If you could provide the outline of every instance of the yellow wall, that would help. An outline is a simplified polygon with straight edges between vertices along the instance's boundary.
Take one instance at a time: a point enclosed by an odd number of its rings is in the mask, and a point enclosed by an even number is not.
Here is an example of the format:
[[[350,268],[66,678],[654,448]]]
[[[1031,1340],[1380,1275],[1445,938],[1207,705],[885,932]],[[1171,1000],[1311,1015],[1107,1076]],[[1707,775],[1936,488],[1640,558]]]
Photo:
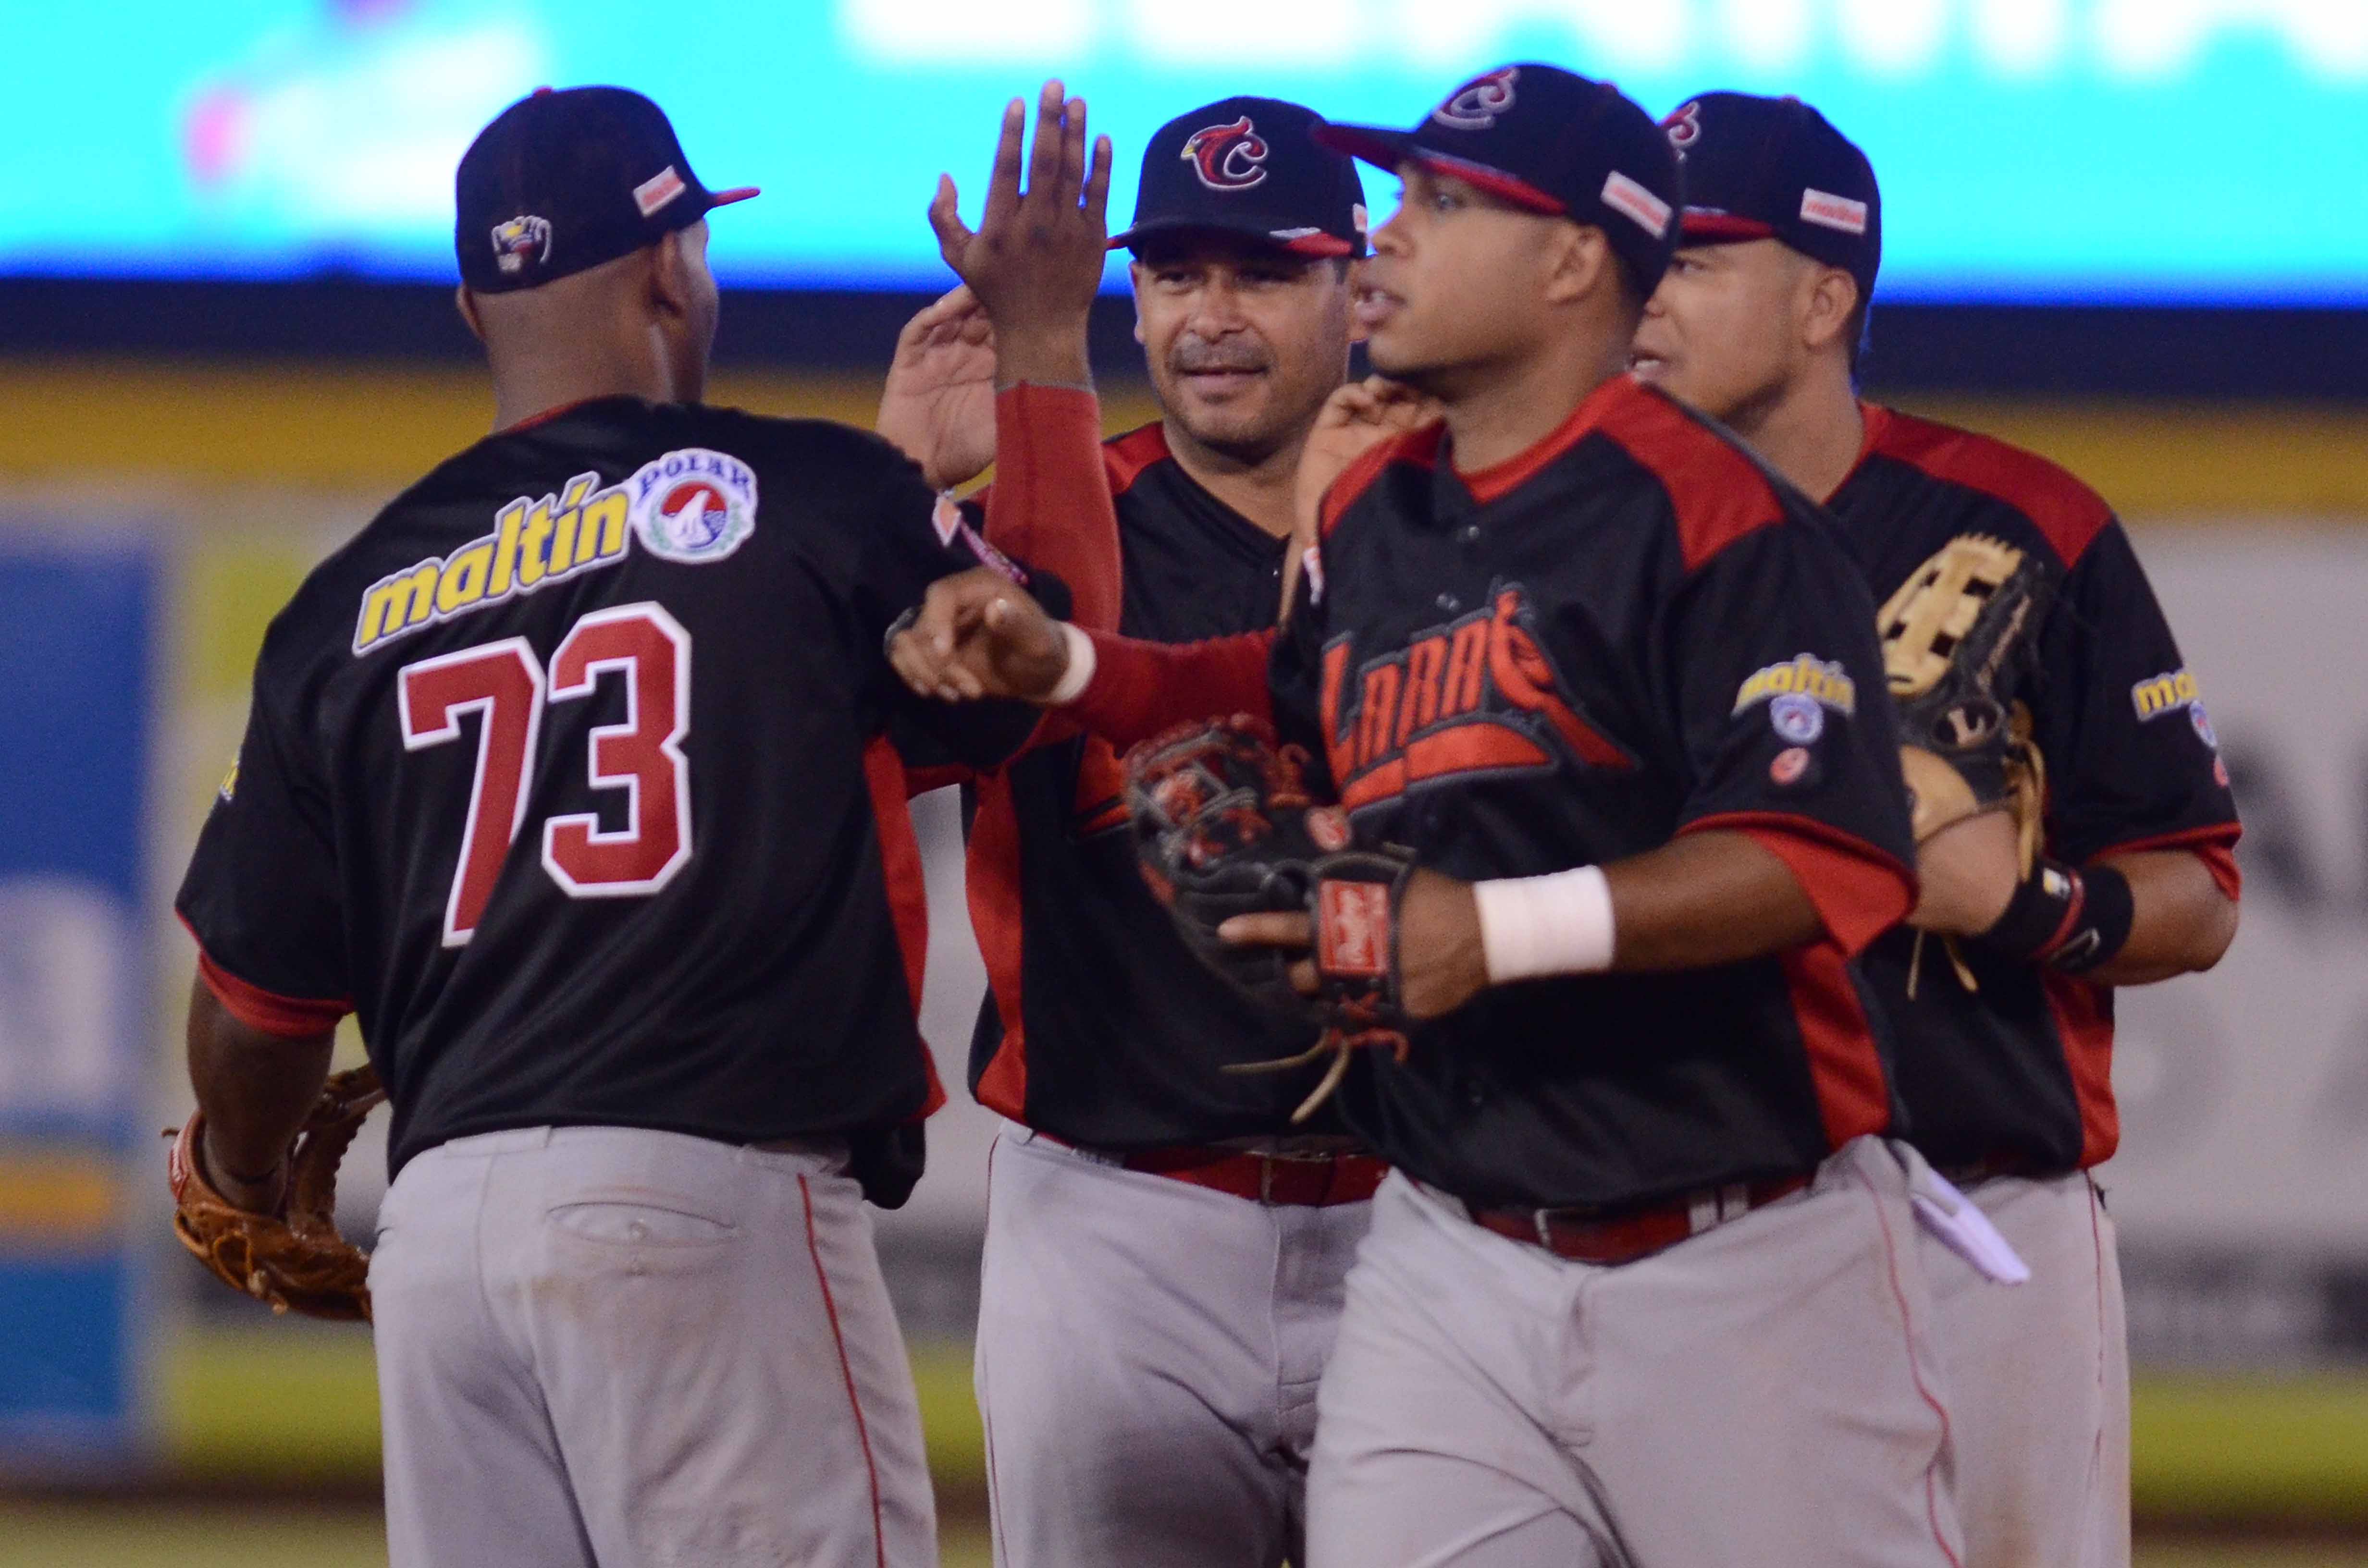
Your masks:
[[[471,366],[411,368],[78,360],[0,364],[0,478],[70,473],[232,484],[254,483],[393,492],[485,432],[491,406],[482,374]],[[1912,410],[1983,429],[2065,462],[2128,515],[2153,522],[2198,514],[2368,515],[2368,409],[2180,403],[2001,402],[1913,399]],[[714,399],[765,412],[806,414],[869,424],[878,383],[861,379],[728,372],[713,387]],[[1145,418],[1149,407],[1137,383],[1113,383],[1108,399],[1113,426]]]

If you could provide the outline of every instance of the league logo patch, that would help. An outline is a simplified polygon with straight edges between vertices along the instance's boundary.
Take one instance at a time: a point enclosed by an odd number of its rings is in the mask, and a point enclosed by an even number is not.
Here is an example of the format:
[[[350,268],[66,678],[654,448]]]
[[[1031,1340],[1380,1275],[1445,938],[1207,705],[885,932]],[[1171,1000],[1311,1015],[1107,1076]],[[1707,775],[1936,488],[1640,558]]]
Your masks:
[[[1771,781],[1781,787],[1793,785],[1803,779],[1809,770],[1812,760],[1811,754],[1802,746],[1793,746],[1780,752],[1771,761],[1769,771]]]
[[[2198,737],[2209,747],[2217,752],[2216,734],[2212,725],[2203,704],[2199,699],[2189,703],[2188,710],[2191,722]]]
[[[1821,736],[1825,727],[1824,708],[1816,698],[1800,691],[1791,691],[1773,697],[1769,703],[1769,716],[1771,726],[1779,736],[1797,747],[1811,744]]]
[[[519,215],[493,227],[490,239],[498,268],[505,276],[519,274],[530,260],[539,265],[549,260],[552,233],[550,222],[538,215]]]
[[[1261,185],[1268,176],[1263,165],[1269,153],[1269,143],[1257,132],[1251,118],[1245,116],[1230,123],[1206,127],[1194,132],[1184,143],[1180,156],[1193,164],[1197,178],[1208,188],[1220,191],[1242,191]]]
[[[757,479],[750,469],[734,457],[705,449],[687,449],[669,452],[640,468],[628,483],[632,529],[645,550],[660,558],[688,564],[708,564],[730,556],[753,532],[757,510]]]
[[[1307,833],[1317,847],[1328,853],[1340,851],[1348,847],[1353,836],[1350,825],[1344,812],[1338,807],[1326,806],[1310,809],[1304,820]]]
[[[632,194],[638,209],[643,218],[650,218],[685,192],[687,184],[672,165],[668,165],[657,174],[634,187]]]
[[[1803,221],[1854,235],[1865,235],[1869,227],[1870,210],[1867,203],[1812,188],[1805,188],[1799,215]]]
[[[1670,205],[1640,183],[1616,170],[1609,174],[1600,196],[1603,204],[1627,216],[1658,241],[1666,236],[1673,214]]]
[[[1486,130],[1496,125],[1497,118],[1514,106],[1519,66],[1508,66],[1472,80],[1454,93],[1433,112],[1432,119],[1452,129],[1470,131]]]

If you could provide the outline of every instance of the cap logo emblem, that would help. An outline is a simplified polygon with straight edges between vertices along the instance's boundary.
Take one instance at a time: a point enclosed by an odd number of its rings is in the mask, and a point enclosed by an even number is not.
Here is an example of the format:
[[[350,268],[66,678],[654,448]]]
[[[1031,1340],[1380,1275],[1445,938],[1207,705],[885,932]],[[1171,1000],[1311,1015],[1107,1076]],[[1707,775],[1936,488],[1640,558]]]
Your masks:
[[[1434,111],[1431,119],[1452,129],[1470,131],[1487,130],[1496,124],[1497,117],[1509,110],[1515,103],[1514,85],[1519,75],[1519,67],[1508,66],[1475,78],[1458,90]]]
[[[1657,241],[1666,238],[1672,215],[1671,206],[1640,183],[1616,170],[1608,175],[1600,198],[1605,206],[1630,218]]]
[[[684,193],[688,186],[674,165],[668,165],[657,174],[634,187],[632,195],[641,214],[644,219],[653,216]]]
[[[1868,203],[1811,188],[1804,189],[1800,214],[1803,221],[1854,235],[1863,236],[1868,231],[1870,217]]]
[[[1662,122],[1670,144],[1682,157],[1686,150],[1698,142],[1702,135],[1699,101],[1688,103]]]
[[[1230,123],[1206,127],[1194,132],[1184,143],[1179,156],[1192,163],[1198,178],[1204,187],[1218,191],[1246,190],[1262,184],[1269,174],[1263,165],[1269,153],[1269,143],[1257,131],[1251,118],[1245,116]]]
[[[549,260],[552,230],[548,221],[537,215],[520,215],[495,225],[491,232],[491,243],[498,269],[506,276],[520,274],[530,260],[539,265]]]

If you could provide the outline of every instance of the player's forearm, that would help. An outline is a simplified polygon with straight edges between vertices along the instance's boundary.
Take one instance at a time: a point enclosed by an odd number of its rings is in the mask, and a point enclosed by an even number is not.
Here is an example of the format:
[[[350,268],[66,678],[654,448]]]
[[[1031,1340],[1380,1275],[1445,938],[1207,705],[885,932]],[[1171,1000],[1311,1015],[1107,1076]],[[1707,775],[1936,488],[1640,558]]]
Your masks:
[[[189,1076],[206,1125],[205,1155],[216,1173],[234,1180],[255,1181],[272,1173],[320,1093],[328,1074],[334,1040],[333,1030],[300,1037],[272,1035],[238,1021],[200,981],[193,984],[187,1035]]]
[[[1596,869],[1477,884],[1474,892],[1490,979],[1495,983],[1556,973],[1682,971],[1759,958],[1814,941],[1823,931],[1818,909],[1783,859],[1747,834],[1713,831],[1689,835],[1654,850]]]
[[[1080,654],[1091,662],[1081,690],[1059,704],[1056,710],[1121,750],[1181,722],[1239,713],[1271,722],[1273,711],[1268,668],[1275,634],[1260,631],[1182,644],[1167,644],[1124,637],[1111,631],[1085,632],[1091,653],[1073,646],[1072,679],[1077,673]]]
[[[2119,951],[2087,975],[2099,983],[2121,986],[2143,984],[2214,968],[2233,940],[2238,922],[2237,903],[2222,891],[2207,868],[2193,853],[2182,849],[2142,852],[2112,858],[2104,863],[2122,873],[2131,889],[2133,910],[2129,937]]]
[[[1115,507],[1100,452],[1100,407],[1089,386],[1033,384],[1004,384],[996,396],[997,474],[986,500],[985,536],[1000,551],[1057,573],[1071,587],[1075,623],[1091,630],[1115,630],[1120,611],[1121,562]]]

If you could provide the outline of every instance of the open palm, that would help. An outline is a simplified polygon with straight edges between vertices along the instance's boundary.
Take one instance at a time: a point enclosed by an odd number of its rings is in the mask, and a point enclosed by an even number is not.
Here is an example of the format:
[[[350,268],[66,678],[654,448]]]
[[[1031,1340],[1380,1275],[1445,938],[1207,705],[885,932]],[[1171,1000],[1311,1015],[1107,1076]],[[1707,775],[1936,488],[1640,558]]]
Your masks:
[[[966,285],[948,292],[915,316],[900,333],[884,385],[875,428],[921,465],[929,484],[941,489],[965,483],[994,462],[996,357],[994,329],[984,308]]]

